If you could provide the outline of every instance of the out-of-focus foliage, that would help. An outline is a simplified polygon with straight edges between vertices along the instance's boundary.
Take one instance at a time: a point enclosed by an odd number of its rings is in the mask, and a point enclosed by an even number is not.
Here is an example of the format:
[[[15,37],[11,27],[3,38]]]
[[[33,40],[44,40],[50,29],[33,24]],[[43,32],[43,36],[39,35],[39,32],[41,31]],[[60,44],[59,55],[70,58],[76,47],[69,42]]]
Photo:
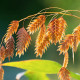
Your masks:
[[[26,78],[27,76],[29,80],[49,80],[49,79],[46,74],[38,72],[28,71],[25,73]]]
[[[42,76],[41,74],[56,74],[58,73],[61,67],[62,66],[58,63],[54,61],[46,60],[40,60],[34,59],[36,60],[27,60],[23,61],[15,62],[4,63],[3,66],[9,66],[23,69],[31,71],[32,72],[28,72],[26,73],[29,78],[30,78],[31,75],[31,77],[34,76],[34,79],[33,80],[37,77],[40,78],[36,75],[38,75],[38,73]],[[70,76],[78,80],[80,80],[80,75],[72,72],[70,72]],[[33,72],[36,72],[34,75]],[[32,74],[27,74],[30,73]],[[43,75],[45,76],[47,75]],[[42,79],[41,78],[41,80],[42,80]],[[45,79],[44,78],[44,80],[45,80]]]
[[[32,60],[28,60],[15,62],[4,63],[3,66],[10,66],[19,68],[32,71],[42,72],[48,74],[57,74],[61,67],[61,65],[60,64],[55,62],[56,61],[44,60],[39,60],[36,59]]]

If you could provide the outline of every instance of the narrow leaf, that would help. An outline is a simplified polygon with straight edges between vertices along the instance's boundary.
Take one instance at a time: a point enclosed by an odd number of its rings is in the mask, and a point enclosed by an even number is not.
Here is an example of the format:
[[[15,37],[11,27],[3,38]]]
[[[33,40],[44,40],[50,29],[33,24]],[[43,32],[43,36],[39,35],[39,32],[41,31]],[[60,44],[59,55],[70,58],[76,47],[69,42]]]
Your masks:
[[[59,71],[61,67],[62,66],[58,63],[54,61],[46,60],[40,60],[36,59],[34,60],[27,60],[23,61],[15,62],[4,63],[3,66],[9,66],[23,69],[36,72],[41,72],[47,74],[57,74]],[[80,80],[80,75],[79,74],[75,74],[75,73],[68,71],[70,72],[70,76],[78,80]]]
[[[4,63],[3,66],[10,66],[19,68],[32,71],[42,72],[48,74],[57,74],[61,67],[62,66],[58,63],[54,61],[46,60],[40,60],[34,59],[36,60],[27,60],[23,61],[15,62]]]
[[[27,76],[29,80],[49,80],[49,79],[46,74],[38,72],[28,71],[25,73],[26,78]]]
[[[80,80],[80,74],[76,73],[70,72],[70,76],[78,80]]]

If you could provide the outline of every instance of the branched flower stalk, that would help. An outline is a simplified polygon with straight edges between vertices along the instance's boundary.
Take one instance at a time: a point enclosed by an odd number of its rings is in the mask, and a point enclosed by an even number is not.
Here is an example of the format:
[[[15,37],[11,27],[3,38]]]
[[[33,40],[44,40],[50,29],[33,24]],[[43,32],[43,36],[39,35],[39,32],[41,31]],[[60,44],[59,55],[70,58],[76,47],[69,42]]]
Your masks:
[[[49,48],[50,44],[53,44],[54,42],[55,46],[57,42],[58,43],[60,44],[58,48],[58,52],[59,50],[61,55],[63,52],[64,58],[63,65],[58,74],[60,79],[61,80],[70,80],[69,72],[66,68],[68,63],[68,57],[69,59],[68,53],[69,47],[71,47],[73,52],[73,63],[74,61],[74,52],[76,52],[78,46],[80,41],[80,25],[74,29],[73,33],[71,34],[65,35],[65,30],[67,26],[67,22],[66,21],[63,17],[64,15],[69,16],[70,16],[80,19],[80,17],[76,15],[71,14],[70,12],[80,12],[79,10],[65,10],[61,8],[55,7],[48,7],[50,8],[46,8],[42,10],[36,14],[31,15],[19,20],[15,20],[10,23],[8,29],[6,33],[3,37],[0,45],[0,75],[2,78],[3,80],[3,76],[2,76],[4,72],[2,68],[1,67],[2,62],[8,57],[10,61],[10,57],[13,57],[14,53],[14,51],[15,49],[16,51],[16,56],[19,55],[19,58],[23,53],[24,55],[24,50],[26,53],[26,47],[28,50],[29,45],[31,41],[31,37],[30,34],[32,34],[38,30],[40,29],[40,30],[35,43],[35,51],[36,57],[40,56],[41,58],[44,52],[45,54],[45,49],[46,51],[48,46]],[[30,19],[31,17],[31,20],[28,26],[29,27],[24,28],[24,24],[23,27],[18,30],[20,22],[25,22],[25,20]],[[48,16],[52,16],[52,17],[49,23],[46,28],[46,26],[45,23],[47,19],[47,17],[50,17]],[[14,43],[15,42],[16,42],[13,37],[14,33],[15,35],[16,33],[17,37],[16,49],[15,48]],[[57,9],[61,11],[57,12],[55,12],[51,11],[53,12],[47,11],[51,9]],[[59,15],[61,15],[60,17],[56,17]],[[34,19],[35,18],[37,19]]]

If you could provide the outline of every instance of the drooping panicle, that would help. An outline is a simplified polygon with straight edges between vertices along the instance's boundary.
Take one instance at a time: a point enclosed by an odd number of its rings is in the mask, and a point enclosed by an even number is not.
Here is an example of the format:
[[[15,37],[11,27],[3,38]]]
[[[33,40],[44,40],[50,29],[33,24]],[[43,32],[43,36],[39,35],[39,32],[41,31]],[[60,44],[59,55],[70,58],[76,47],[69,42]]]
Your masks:
[[[27,49],[30,43],[31,39],[31,38],[29,34],[27,32],[23,26],[22,29],[21,27],[17,33],[17,44],[16,45],[17,49],[16,47],[17,52],[16,53],[16,57],[18,54],[20,58],[21,54],[24,54],[24,49],[26,52],[26,47]]]
[[[59,79],[62,80],[72,80],[70,78],[70,74],[68,70],[64,67],[62,67],[59,72],[58,75],[59,75]]]
[[[7,41],[10,37],[11,35],[12,37],[12,34],[16,33],[19,26],[19,21],[14,20],[14,21],[11,22],[11,25],[10,23],[6,34],[5,41],[6,43]]]
[[[40,15],[36,18],[38,19],[34,19],[33,22],[32,22],[28,25],[27,30],[30,34],[36,32],[37,30],[37,28],[38,30],[40,26],[41,27],[45,22],[45,15]]]
[[[48,25],[47,32],[46,32],[42,41],[40,45],[39,43],[39,45],[36,49],[35,53],[38,55],[36,56],[41,55],[42,58],[43,51],[44,53],[46,48],[47,50],[47,48],[50,44],[50,42],[56,44],[58,41],[59,43],[62,38],[64,33],[65,33],[65,29],[67,25],[66,21],[61,17],[57,19],[56,18],[51,21]]]
[[[8,57],[9,61],[11,56],[13,59],[14,53],[14,47],[15,49],[14,44],[14,39],[11,35],[10,37],[6,43],[6,46],[5,57]]]

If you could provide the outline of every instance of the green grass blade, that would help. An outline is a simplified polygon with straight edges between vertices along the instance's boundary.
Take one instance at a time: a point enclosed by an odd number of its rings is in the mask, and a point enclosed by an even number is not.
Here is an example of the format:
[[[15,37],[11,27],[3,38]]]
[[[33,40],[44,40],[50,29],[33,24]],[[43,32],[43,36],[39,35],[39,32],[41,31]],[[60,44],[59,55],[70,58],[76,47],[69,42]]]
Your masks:
[[[9,66],[19,68],[30,71],[36,72],[40,72],[46,74],[57,74],[59,71],[61,67],[62,66],[58,63],[54,61],[47,60],[43,60],[33,59],[35,60],[30,60],[20,61],[14,62],[4,63],[3,66]],[[80,80],[80,75],[78,74],[76,74],[72,72],[70,72],[70,76],[78,80]]]
[[[15,67],[27,70],[40,72],[48,74],[54,74],[58,73],[59,69],[60,71],[61,65],[60,64],[54,61],[46,60],[38,60],[34,59],[36,60],[28,60],[15,62],[4,63],[3,66],[8,66]]]
[[[25,73],[25,76],[30,80],[49,80],[49,79],[46,74],[38,72],[28,71]]]

